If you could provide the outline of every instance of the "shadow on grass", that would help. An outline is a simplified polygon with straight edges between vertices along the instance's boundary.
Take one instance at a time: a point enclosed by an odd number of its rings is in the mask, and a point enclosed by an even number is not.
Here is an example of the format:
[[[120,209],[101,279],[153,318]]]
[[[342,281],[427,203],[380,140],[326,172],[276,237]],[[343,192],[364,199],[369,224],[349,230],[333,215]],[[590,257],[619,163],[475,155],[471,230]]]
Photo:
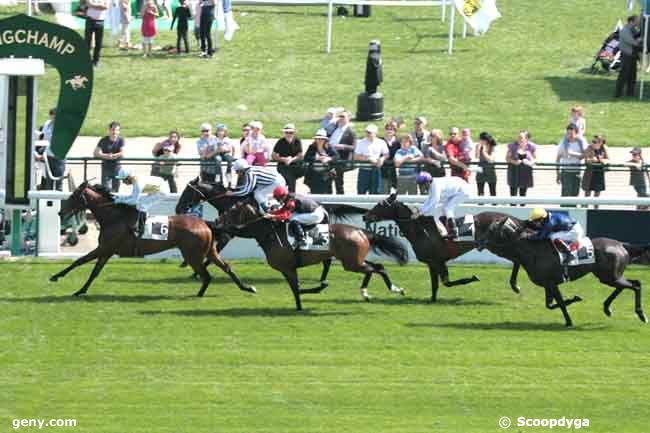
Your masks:
[[[431,303],[428,298],[421,298],[403,297],[395,295],[394,297],[384,298],[373,298],[367,303],[372,304],[393,305],[429,305],[433,307],[438,306],[488,306],[501,305],[497,302],[476,300],[469,300],[460,298],[438,299],[436,303]],[[360,298],[356,299],[315,299],[309,298],[309,302],[320,303],[343,304],[351,304],[366,303],[365,301]]]
[[[293,308],[232,308],[220,310],[177,310],[163,311],[159,310],[143,311],[139,311],[140,314],[153,316],[164,315],[171,315],[191,317],[252,317],[315,317],[338,316],[350,316],[360,314],[367,315],[367,312],[361,312],[345,311],[341,312],[333,311],[323,311],[304,309],[301,311],[297,311]]]
[[[198,291],[176,296],[160,295],[119,295],[97,294],[88,294],[80,296],[72,296],[72,295],[31,297],[19,298],[0,298],[0,302],[15,303],[53,304],[60,303],[92,303],[109,302],[138,303],[151,302],[165,300],[173,300],[175,301],[198,298],[194,294],[199,291]]]
[[[132,278],[117,277],[113,278],[107,278],[107,281],[119,283],[125,283],[145,285],[185,284],[192,283],[200,286],[200,279],[195,279],[189,270],[185,276],[166,278],[141,280],[136,277]],[[276,277],[252,277],[250,282],[246,277],[240,277],[244,283],[254,284],[256,287],[261,284],[285,284],[289,287],[285,280],[282,276]],[[212,274],[213,277],[208,290],[215,285],[226,284],[234,284],[232,280],[221,272],[217,267]]]
[[[590,323],[569,328],[565,327],[563,323],[510,322],[488,322],[486,323],[446,323],[442,324],[430,323],[408,323],[404,326],[416,328],[439,328],[465,330],[499,330],[522,331],[602,331],[612,326],[605,324],[598,324]]]
[[[607,80],[602,77],[590,75],[589,77],[558,77],[548,76],[544,79],[550,84],[552,89],[561,101],[574,100],[578,100],[592,102],[596,102],[619,101],[614,97],[615,83],[613,80]]]

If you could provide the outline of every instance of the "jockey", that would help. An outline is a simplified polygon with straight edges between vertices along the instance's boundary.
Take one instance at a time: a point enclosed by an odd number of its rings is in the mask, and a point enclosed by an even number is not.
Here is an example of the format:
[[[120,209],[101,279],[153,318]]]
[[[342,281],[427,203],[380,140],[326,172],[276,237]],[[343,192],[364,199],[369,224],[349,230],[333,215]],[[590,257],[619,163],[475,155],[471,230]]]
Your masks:
[[[139,212],[135,227],[139,238],[143,234],[148,210],[156,203],[165,198],[170,192],[167,182],[163,179],[159,177],[149,176],[137,176],[129,170],[121,168],[115,178],[122,180],[126,185],[132,185],[132,193],[128,196],[117,196],[114,201],[117,204],[125,204],[136,207]]]
[[[262,210],[266,211],[268,208],[268,199],[272,194],[274,189],[279,186],[286,186],[285,178],[279,173],[269,168],[257,166],[251,167],[245,159],[238,159],[233,164],[233,169],[239,176],[238,186],[233,190],[226,192],[225,196],[231,196],[244,197],[252,192],[256,201]],[[245,176],[243,182],[241,180],[242,176]]]
[[[323,206],[310,198],[299,194],[289,193],[288,189],[284,186],[278,186],[273,191],[273,197],[282,204],[282,208],[272,211],[269,215],[270,218],[276,219],[282,221],[290,221],[289,227],[297,242],[297,247],[305,243],[305,234],[303,225],[307,226],[319,224],[327,221],[327,213]]]
[[[519,238],[533,240],[550,239],[556,247],[563,255],[564,259],[562,264],[567,265],[572,259],[570,245],[579,240],[585,235],[582,226],[573,218],[567,214],[562,212],[551,212],[541,208],[535,208],[531,213],[529,219],[529,225],[536,231],[533,233],[525,233]]]
[[[416,177],[416,182],[421,185],[424,184],[430,184],[429,196],[422,206],[419,214],[425,216],[433,216],[437,225],[441,214],[446,217],[446,221],[449,239],[453,239],[459,236],[459,230],[455,221],[455,208],[461,203],[469,197],[470,186],[465,180],[459,177],[445,177],[433,178],[428,172],[421,172]],[[414,214],[416,219],[419,215]]]

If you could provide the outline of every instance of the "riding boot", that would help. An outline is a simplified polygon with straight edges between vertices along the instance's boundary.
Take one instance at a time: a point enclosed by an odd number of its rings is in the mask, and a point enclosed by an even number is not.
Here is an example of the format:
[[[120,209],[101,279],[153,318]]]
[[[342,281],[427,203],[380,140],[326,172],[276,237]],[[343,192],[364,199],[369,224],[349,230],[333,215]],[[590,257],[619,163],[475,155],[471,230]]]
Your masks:
[[[296,241],[294,247],[296,251],[304,244],[305,238],[305,234],[304,230],[302,226],[298,221],[292,220],[289,224],[290,230]]]
[[[147,217],[147,213],[145,212],[139,211],[138,213],[137,226],[137,231],[136,229],[137,237],[138,239],[142,238],[143,234],[144,234],[146,221]]]
[[[452,240],[458,238],[459,234],[459,229],[454,218],[447,218],[448,238],[448,239]]]
[[[573,255],[569,247],[563,240],[559,239],[555,239],[553,242],[556,248],[562,253],[563,257],[562,266],[566,266],[570,263],[573,258]]]

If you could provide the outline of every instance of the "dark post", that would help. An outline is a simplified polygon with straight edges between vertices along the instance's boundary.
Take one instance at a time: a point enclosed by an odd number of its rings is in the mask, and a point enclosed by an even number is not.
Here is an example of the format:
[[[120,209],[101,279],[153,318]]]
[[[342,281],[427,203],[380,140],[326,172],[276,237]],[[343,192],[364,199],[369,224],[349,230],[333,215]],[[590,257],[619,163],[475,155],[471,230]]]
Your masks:
[[[381,46],[379,40],[372,40],[369,45],[365,76],[365,92],[358,94],[356,119],[365,121],[368,120],[379,120],[383,118],[383,95],[377,91],[379,86],[383,81],[383,69],[381,55]]]

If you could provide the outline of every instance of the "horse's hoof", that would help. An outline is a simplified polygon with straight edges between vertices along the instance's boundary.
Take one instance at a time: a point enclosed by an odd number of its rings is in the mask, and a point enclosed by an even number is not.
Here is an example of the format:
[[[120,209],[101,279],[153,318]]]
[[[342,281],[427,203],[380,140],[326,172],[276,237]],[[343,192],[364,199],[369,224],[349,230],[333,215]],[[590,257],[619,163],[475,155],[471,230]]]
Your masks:
[[[569,321],[565,323],[565,327],[569,328],[573,327],[573,326],[572,322]]]
[[[480,278],[478,276],[474,275],[472,277],[472,281],[475,282],[481,281],[480,280]]]
[[[248,289],[249,292],[255,294],[257,293],[256,288],[254,286],[250,286]]]
[[[198,297],[202,297],[204,296],[204,292],[203,291],[199,291],[196,296]]]
[[[321,281],[320,285],[322,289],[328,288],[329,284],[327,280],[322,280],[324,281]]]
[[[581,302],[583,301],[583,297],[582,299],[579,295],[577,295],[573,297],[573,301],[576,302]]]
[[[50,282],[56,282],[58,281],[58,277],[56,276],[51,276],[49,279]]]
[[[636,312],[636,313],[640,320],[644,323],[648,323],[648,319],[644,312],[641,310],[637,311]]]
[[[612,311],[610,307],[606,305],[604,307],[604,312],[606,316],[611,317],[612,315]]]
[[[82,295],[85,294],[85,291],[84,291],[78,290],[80,291],[74,292],[72,296],[76,296],[77,297]]]
[[[521,290],[519,286],[517,285],[511,285],[511,288],[514,293],[519,294],[521,293]]]
[[[405,290],[402,288],[400,288],[399,291],[399,293],[401,296],[405,296]]]
[[[430,303],[437,303],[437,299],[433,297],[431,298],[430,299]]]

